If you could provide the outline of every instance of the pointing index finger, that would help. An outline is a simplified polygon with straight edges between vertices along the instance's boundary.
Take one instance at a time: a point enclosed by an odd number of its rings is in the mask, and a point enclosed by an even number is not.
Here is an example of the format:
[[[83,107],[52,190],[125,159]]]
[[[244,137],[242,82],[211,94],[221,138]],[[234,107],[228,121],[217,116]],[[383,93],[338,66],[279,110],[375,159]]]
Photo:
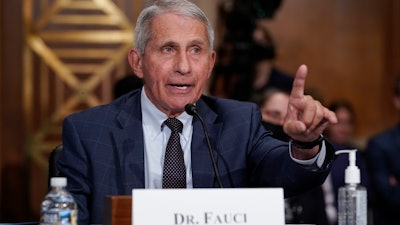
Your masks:
[[[307,74],[307,66],[303,64],[303,65],[300,66],[297,71],[293,82],[293,85],[291,93],[291,97],[298,98],[303,98],[304,94],[305,81]]]

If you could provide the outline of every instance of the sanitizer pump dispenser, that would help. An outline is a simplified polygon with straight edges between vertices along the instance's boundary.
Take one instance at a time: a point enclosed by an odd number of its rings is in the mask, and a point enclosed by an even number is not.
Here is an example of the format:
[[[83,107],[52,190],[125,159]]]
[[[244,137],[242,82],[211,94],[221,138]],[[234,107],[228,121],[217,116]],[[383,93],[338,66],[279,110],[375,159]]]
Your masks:
[[[348,153],[349,157],[349,165],[345,171],[345,185],[339,188],[338,195],[338,225],[367,225],[367,193],[366,188],[360,185],[360,171],[356,164],[356,149],[351,150],[342,150],[336,151],[336,154]]]

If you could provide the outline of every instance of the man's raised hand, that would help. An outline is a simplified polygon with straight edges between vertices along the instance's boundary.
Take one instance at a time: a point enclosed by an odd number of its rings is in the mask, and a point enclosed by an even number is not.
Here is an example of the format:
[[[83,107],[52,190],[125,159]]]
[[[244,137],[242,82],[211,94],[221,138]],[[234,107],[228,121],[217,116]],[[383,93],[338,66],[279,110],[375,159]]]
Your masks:
[[[288,112],[284,124],[284,130],[292,139],[303,142],[308,142],[316,140],[327,126],[330,123],[337,123],[337,119],[335,113],[326,108],[318,101],[308,95],[304,95],[305,80],[307,75],[307,69],[306,65],[301,65],[298,69],[295,76],[292,89],[289,100]]]

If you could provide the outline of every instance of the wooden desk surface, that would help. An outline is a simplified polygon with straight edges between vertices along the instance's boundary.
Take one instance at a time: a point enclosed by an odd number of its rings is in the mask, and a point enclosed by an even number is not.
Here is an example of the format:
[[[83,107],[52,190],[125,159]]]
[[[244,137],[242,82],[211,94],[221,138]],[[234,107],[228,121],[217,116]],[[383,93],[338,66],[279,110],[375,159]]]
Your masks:
[[[105,199],[105,208],[103,225],[131,225],[132,217],[132,196],[106,196]]]

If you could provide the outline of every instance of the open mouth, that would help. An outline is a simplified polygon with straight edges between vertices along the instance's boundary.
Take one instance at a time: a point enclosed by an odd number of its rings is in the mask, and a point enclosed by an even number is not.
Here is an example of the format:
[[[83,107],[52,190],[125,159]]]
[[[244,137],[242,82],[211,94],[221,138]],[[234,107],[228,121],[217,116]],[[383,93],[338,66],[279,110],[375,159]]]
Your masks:
[[[183,90],[189,88],[190,86],[191,85],[183,84],[172,84],[171,86],[175,87],[175,88]]]

